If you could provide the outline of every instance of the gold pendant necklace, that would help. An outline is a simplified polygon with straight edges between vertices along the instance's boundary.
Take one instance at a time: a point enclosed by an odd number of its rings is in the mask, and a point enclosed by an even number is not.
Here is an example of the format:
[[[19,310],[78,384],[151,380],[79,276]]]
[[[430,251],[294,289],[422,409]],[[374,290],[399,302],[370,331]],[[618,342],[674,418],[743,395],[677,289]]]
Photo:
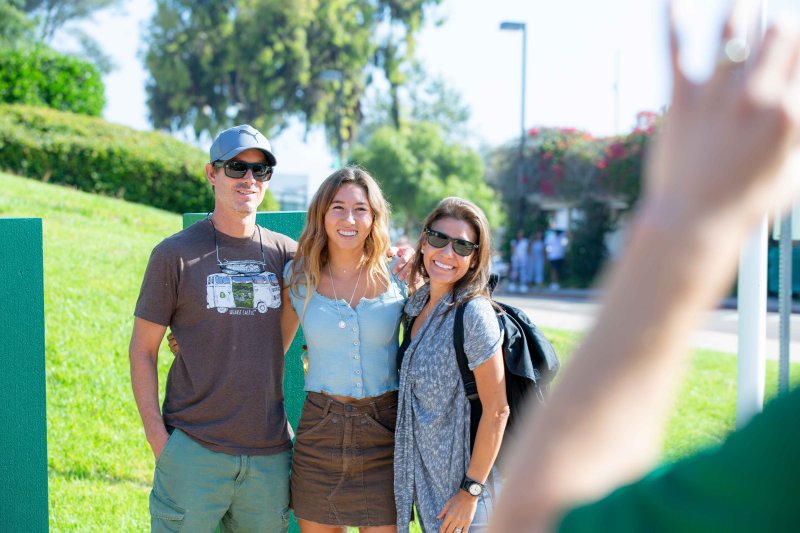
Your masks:
[[[331,279],[331,284],[336,304],[337,313],[339,314],[340,320],[338,323],[338,327],[341,329],[346,329],[346,323],[342,315],[341,311],[338,297],[336,292],[334,278],[330,266],[330,262],[328,264],[329,275]],[[348,307],[352,307],[352,303],[354,295],[357,290],[360,280],[361,275],[363,268],[363,264],[359,269],[358,278],[350,298],[348,302]]]

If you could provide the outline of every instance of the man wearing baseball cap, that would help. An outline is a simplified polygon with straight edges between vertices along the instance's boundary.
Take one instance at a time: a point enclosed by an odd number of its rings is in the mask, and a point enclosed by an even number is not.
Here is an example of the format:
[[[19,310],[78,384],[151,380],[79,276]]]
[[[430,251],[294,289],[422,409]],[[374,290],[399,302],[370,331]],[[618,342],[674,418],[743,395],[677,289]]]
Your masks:
[[[291,239],[256,225],[256,212],[268,186],[276,160],[268,140],[250,125],[240,125],[221,132],[212,144],[205,175],[214,190],[215,206],[208,218],[160,242],[151,253],[136,306],[130,353],[132,389],[156,463],[150,502],[151,531],[213,531],[219,523],[225,531],[287,531],[290,474],[291,438],[283,401],[284,341],[281,330],[281,277],[285,263],[293,257],[297,244]],[[158,406],[158,350],[168,326],[181,347],[169,370],[163,407]]]

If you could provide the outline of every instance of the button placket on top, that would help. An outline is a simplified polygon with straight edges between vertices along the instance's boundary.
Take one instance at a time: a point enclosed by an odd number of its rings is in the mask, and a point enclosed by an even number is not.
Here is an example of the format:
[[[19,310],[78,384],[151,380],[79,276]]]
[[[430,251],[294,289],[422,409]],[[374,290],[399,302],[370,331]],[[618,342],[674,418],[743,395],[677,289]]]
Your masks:
[[[350,328],[352,335],[352,356],[350,368],[352,369],[353,383],[356,394],[362,394],[363,383],[362,378],[362,362],[360,354],[360,342],[359,335],[358,314],[357,310],[351,308],[349,311],[352,317],[354,325]]]
[[[303,290],[291,294],[293,306],[300,316],[304,317],[302,325],[319,333],[307,336],[309,367],[305,385],[309,390],[362,398],[367,395],[378,394],[397,387],[397,376],[393,366],[387,371],[380,363],[391,349],[385,345],[381,335],[375,337],[372,332],[382,332],[388,322],[396,327],[397,320],[394,315],[401,315],[405,296],[394,281],[391,290],[377,298],[359,300],[355,310],[341,298],[337,300],[313,290],[312,301],[306,306],[304,299],[306,295]],[[361,346],[370,349],[370,358],[362,358]],[[366,333],[364,338],[359,337],[362,330]],[[344,322],[344,328],[338,327],[340,321]]]

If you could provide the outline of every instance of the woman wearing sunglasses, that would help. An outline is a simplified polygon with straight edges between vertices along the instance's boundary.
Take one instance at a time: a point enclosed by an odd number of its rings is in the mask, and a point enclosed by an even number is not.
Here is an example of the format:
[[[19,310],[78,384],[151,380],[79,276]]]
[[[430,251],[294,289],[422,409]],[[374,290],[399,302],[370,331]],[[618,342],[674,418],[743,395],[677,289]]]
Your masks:
[[[345,167],[326,178],[313,198],[294,261],[288,264],[283,275],[292,305],[283,310],[294,314],[302,325],[308,348],[308,366],[305,385],[307,396],[297,430],[291,478],[291,503],[303,533],[344,532],[346,526],[358,526],[362,532],[379,533],[394,532],[396,520],[392,463],[397,404],[397,356],[399,323],[408,288],[390,272],[385,258],[389,244],[388,226],[389,208],[373,178],[361,168]]]
[[[484,214],[474,203],[458,198],[446,198],[428,216],[416,247],[416,254],[410,276],[420,276],[427,282],[410,297],[405,307],[407,318],[399,385],[399,402],[395,450],[395,494],[399,530],[407,531],[414,504],[424,532],[485,531],[499,484],[498,474],[494,465],[509,412],[506,396],[501,346],[503,338],[487,288],[491,247],[488,224]],[[455,308],[464,305],[464,346],[469,368],[473,370],[483,411],[475,438],[474,449],[470,451],[470,411],[457,362],[453,338]]]

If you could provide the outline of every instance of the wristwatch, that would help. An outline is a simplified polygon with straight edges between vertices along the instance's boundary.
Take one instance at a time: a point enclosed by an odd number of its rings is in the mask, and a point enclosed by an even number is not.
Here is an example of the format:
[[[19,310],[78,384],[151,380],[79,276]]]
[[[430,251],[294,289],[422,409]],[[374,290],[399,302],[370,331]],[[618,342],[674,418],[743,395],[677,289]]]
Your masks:
[[[477,497],[481,495],[484,489],[484,485],[476,481],[471,479],[465,475],[461,483],[460,488],[465,491],[472,496]]]

